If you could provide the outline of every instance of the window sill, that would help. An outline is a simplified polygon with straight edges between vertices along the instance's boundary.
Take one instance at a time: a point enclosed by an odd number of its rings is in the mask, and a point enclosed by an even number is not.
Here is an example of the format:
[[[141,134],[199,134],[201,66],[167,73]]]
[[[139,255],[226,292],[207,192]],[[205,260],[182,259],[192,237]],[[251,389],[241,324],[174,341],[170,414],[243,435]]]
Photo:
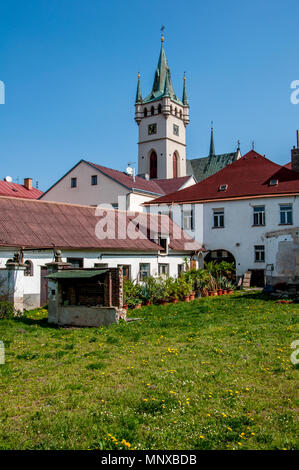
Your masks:
[[[295,224],[292,223],[287,223],[283,224],[278,224],[278,226],[286,226],[284,225],[291,226]]]
[[[264,227],[267,225],[263,224],[253,224],[252,227]]]
[[[212,229],[223,229],[226,227],[222,226],[224,227],[217,227],[213,226]]]

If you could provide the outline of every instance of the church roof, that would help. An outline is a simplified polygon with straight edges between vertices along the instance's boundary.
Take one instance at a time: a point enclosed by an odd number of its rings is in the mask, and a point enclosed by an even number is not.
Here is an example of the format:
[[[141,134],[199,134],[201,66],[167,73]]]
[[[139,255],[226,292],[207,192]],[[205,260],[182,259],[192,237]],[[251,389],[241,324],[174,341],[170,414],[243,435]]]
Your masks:
[[[202,202],[228,200],[260,197],[299,194],[299,173],[277,164],[264,157],[253,150],[220,171],[206,179],[194,185],[172,194],[161,197],[145,204],[182,203]]]
[[[203,180],[216,173],[235,161],[237,158],[238,152],[228,153],[215,155],[211,155],[207,157],[198,158],[186,160],[187,174],[190,175],[194,175],[194,176],[198,182]]]
[[[147,96],[141,101],[136,98],[136,102],[139,102],[143,104],[149,103],[160,99],[165,96],[168,96],[174,101],[181,105],[186,104],[181,101],[176,95],[174,91],[171,79],[170,69],[169,69],[165,52],[163,43],[164,41],[163,35],[162,38],[160,54],[156,70],[153,84],[152,88],[151,93]],[[187,99],[187,94],[185,89],[185,102]],[[141,90],[140,95],[137,88],[137,93],[138,97],[141,96]]]

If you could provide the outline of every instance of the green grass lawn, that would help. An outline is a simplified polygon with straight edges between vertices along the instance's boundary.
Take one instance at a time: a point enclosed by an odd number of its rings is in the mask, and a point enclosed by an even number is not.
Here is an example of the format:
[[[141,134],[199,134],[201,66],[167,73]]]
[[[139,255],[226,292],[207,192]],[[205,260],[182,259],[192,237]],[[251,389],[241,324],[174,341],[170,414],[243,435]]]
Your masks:
[[[38,309],[17,320],[0,320],[0,340],[4,341],[6,349],[6,364],[0,366],[0,449],[258,449],[298,449],[298,430],[296,394],[296,381],[298,370],[290,361],[291,343],[299,338],[296,322],[299,310],[298,304],[285,305],[277,304],[256,293],[206,298],[176,305],[145,307],[130,314],[143,318],[138,322],[122,323],[106,328],[55,328],[47,324],[47,311]]]

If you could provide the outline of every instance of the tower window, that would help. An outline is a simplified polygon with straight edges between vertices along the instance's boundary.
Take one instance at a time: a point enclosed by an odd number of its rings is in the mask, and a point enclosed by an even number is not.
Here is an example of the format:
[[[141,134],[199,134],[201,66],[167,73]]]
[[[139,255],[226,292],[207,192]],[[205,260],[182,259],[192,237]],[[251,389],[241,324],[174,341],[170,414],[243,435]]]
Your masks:
[[[157,124],[155,123],[153,124],[149,124],[148,127],[148,135],[156,134],[157,132]]]
[[[173,108],[171,104],[170,109],[170,113],[173,114]]]
[[[147,108],[144,108],[144,117],[147,117]]]
[[[162,111],[162,107],[161,104],[159,104],[158,108],[158,112],[160,115]]]
[[[151,108],[151,115],[154,115],[155,114],[155,110],[153,105]]]
[[[177,136],[179,136],[179,126],[175,124],[173,124],[173,134]]]
[[[178,160],[177,155],[175,152],[173,155],[173,178],[177,178],[178,176]]]
[[[150,156],[150,178],[153,179],[157,178],[157,155],[155,151],[152,151],[151,155]]]
[[[180,118],[182,118],[182,110],[180,110]]]
[[[175,108],[175,117],[177,114],[177,108]]]

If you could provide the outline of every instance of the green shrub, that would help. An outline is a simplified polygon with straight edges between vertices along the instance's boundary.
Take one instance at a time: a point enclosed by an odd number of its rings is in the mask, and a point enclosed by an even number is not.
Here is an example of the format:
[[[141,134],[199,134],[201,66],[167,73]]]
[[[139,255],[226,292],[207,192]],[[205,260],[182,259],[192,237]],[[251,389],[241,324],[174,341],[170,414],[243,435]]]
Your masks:
[[[0,301],[0,319],[5,319],[12,318],[14,315],[14,311],[13,304],[10,302],[3,300],[4,301]]]

